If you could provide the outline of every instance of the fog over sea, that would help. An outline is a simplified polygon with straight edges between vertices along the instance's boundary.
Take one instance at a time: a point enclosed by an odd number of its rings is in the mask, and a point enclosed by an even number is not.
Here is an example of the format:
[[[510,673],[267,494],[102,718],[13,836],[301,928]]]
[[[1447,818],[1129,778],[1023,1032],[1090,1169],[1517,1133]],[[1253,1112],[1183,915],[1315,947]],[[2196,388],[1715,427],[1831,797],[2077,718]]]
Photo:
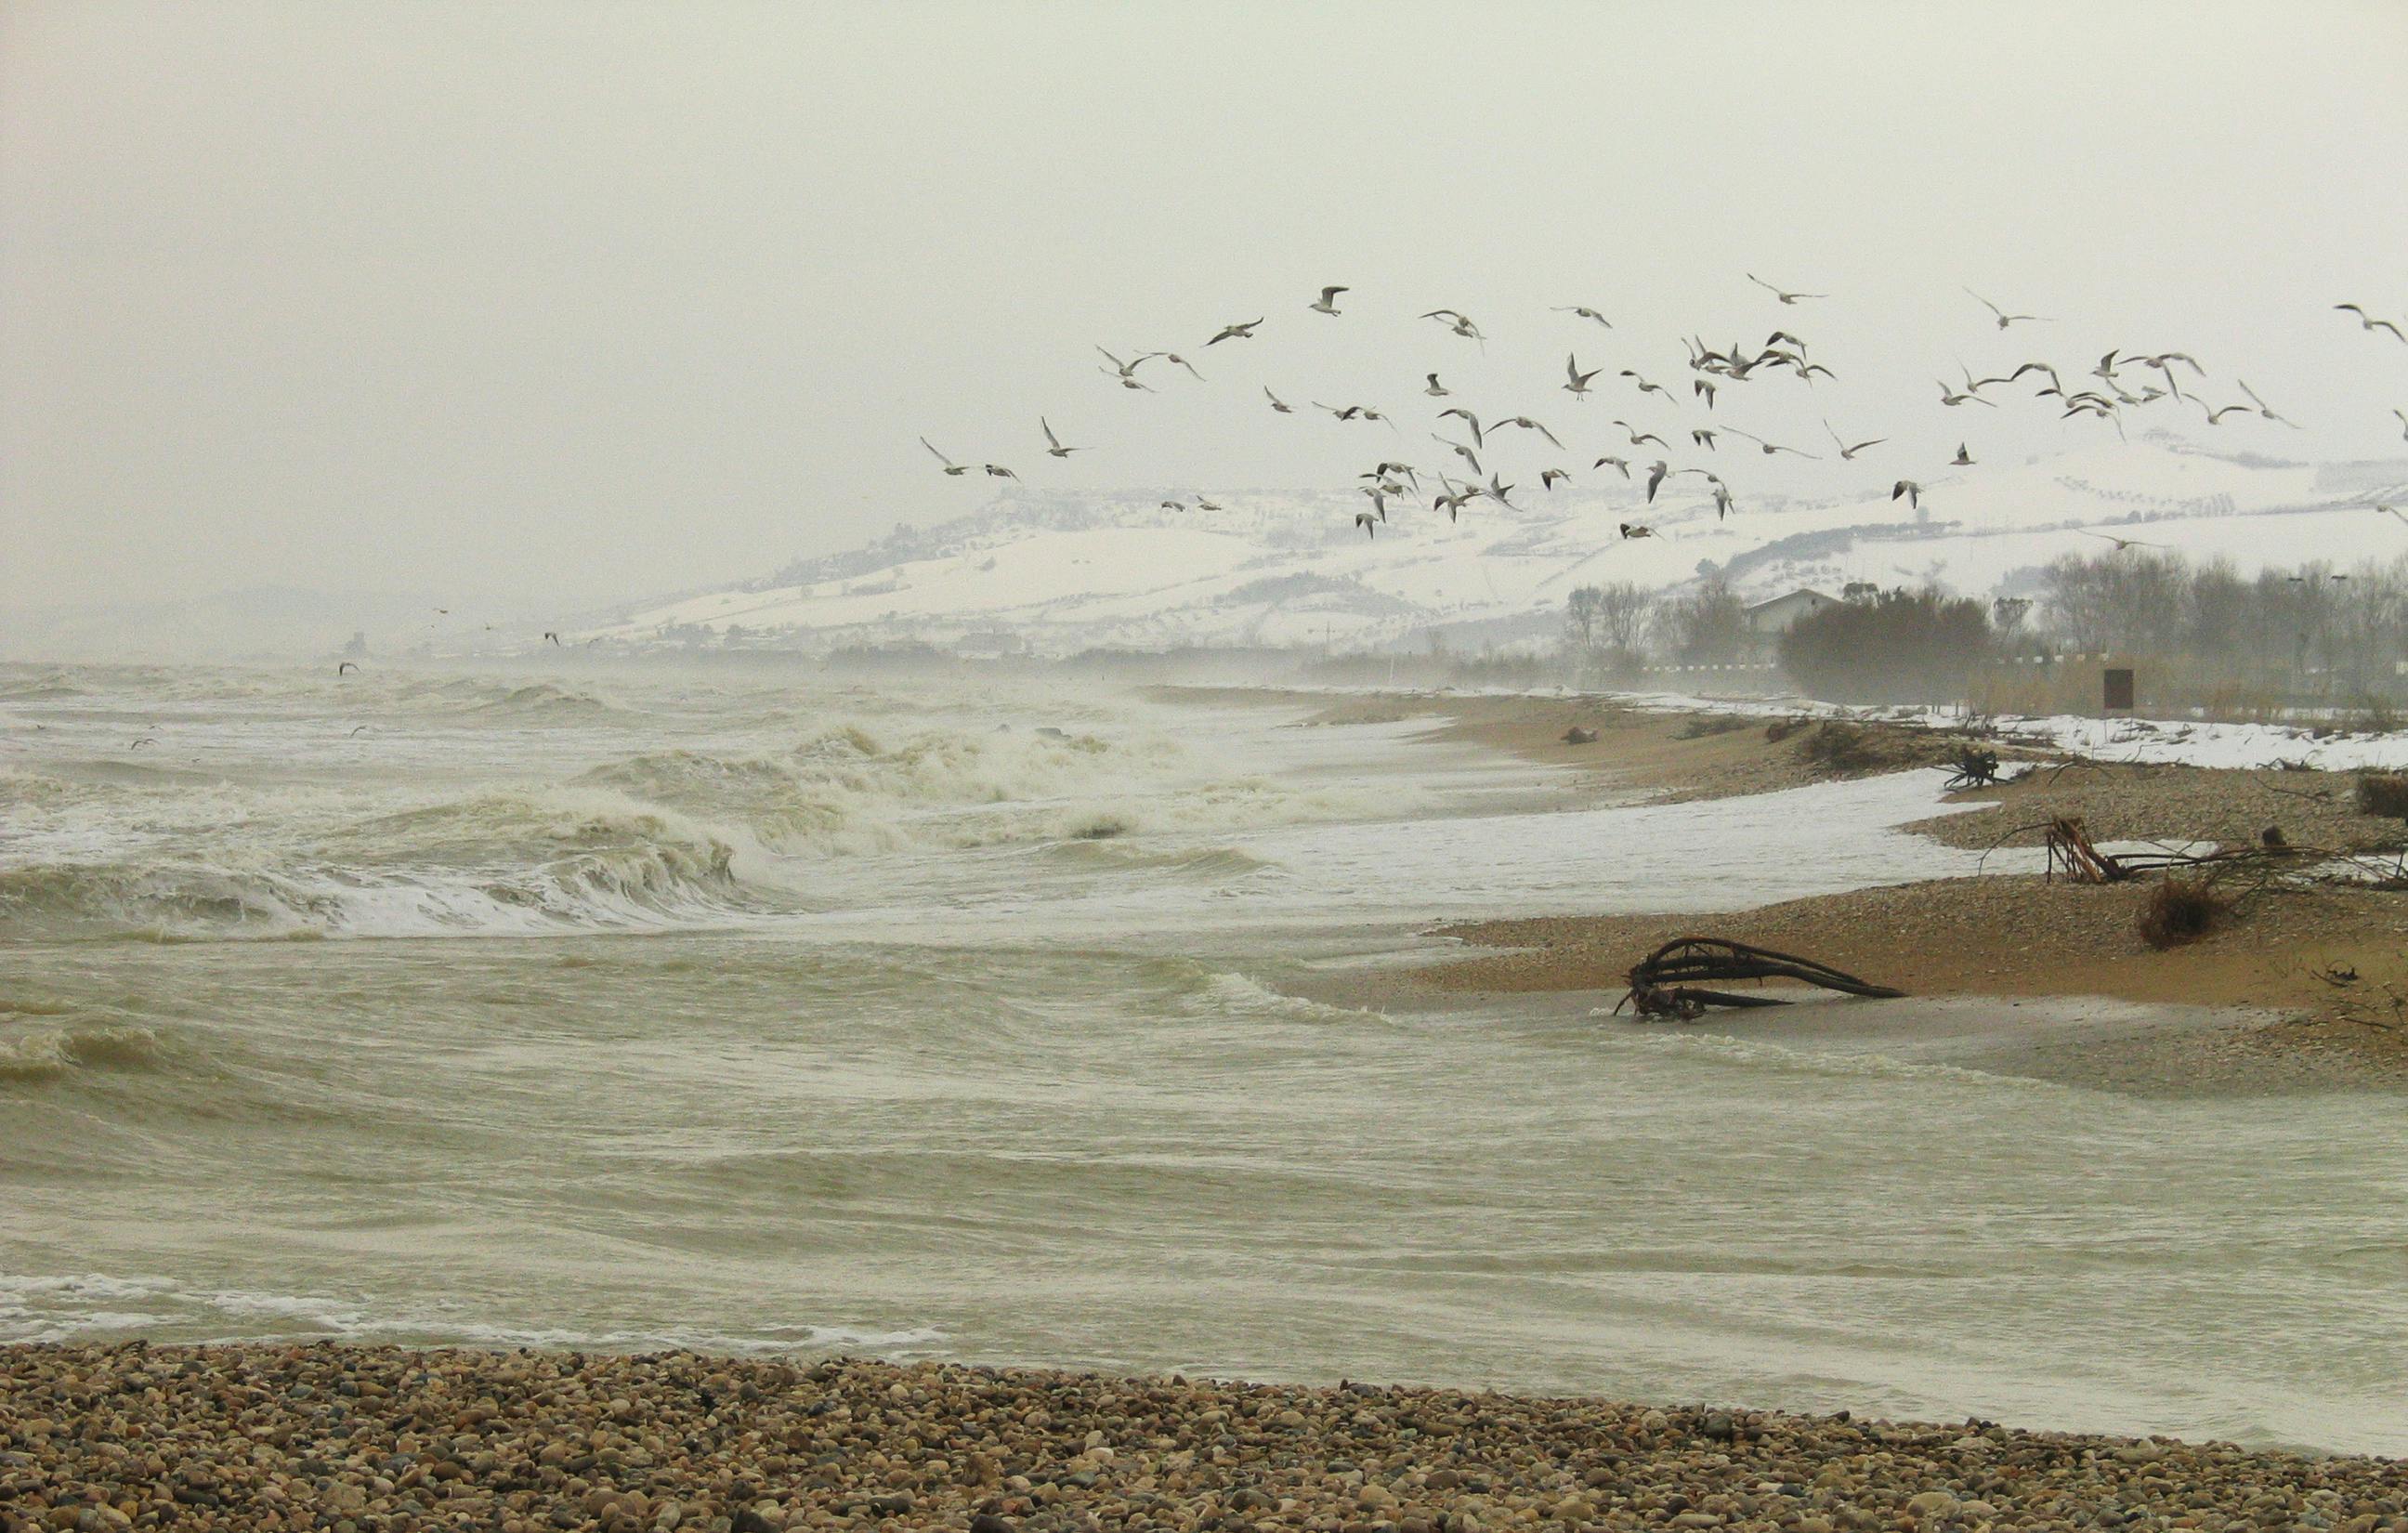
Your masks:
[[[1429,954],[1439,920],[1559,910],[1713,909],[1967,869],[1971,855],[1884,828],[1937,812],[1935,773],[1672,808],[1604,805],[1542,768],[1422,738],[1426,722],[1299,728],[1305,709],[1181,705],[1095,686],[580,668],[387,671],[0,666],[0,1340],[308,1338],[438,1343],[856,1353],[1321,1381],[1346,1377],[1961,1419],[2408,1452],[2408,1130],[2390,1097],[2140,1098],[1874,1052],[1821,1053],[1593,1017],[1583,1003],[1385,1012],[1341,1004],[1350,978]]]

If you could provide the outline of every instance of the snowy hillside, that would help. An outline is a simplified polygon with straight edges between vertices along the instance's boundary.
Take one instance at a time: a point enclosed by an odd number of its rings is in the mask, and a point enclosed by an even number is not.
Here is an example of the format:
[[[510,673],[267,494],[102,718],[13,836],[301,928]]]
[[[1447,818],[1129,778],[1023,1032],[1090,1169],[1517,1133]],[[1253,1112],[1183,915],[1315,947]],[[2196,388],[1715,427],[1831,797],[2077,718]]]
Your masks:
[[[1833,500],[1742,499],[1735,515],[1718,522],[1696,478],[1670,480],[1655,504],[1605,470],[1586,489],[1522,487],[1510,509],[1478,499],[1454,523],[1426,505],[1396,507],[1372,538],[1353,524],[1367,501],[1352,492],[1214,492],[1220,510],[1165,509],[1166,493],[1014,494],[967,518],[789,569],[763,583],[636,610],[584,636],[639,643],[695,628],[829,643],[913,640],[974,647],[1000,638],[1041,654],[1101,646],[1372,644],[1474,624],[1493,632],[1550,629],[1573,587],[1615,580],[1670,588],[1718,569],[1753,600],[1805,585],[1937,580],[1968,595],[2016,590],[2056,555],[2105,550],[2095,530],[2255,568],[2319,559],[2344,565],[2408,551],[2408,526],[2372,509],[2376,498],[2408,498],[2408,462],[2318,466],[2221,456],[2160,439],[2096,446],[2058,456],[1925,476],[1920,510],[1885,494]],[[1624,540],[1618,523],[1652,525],[1654,538]]]

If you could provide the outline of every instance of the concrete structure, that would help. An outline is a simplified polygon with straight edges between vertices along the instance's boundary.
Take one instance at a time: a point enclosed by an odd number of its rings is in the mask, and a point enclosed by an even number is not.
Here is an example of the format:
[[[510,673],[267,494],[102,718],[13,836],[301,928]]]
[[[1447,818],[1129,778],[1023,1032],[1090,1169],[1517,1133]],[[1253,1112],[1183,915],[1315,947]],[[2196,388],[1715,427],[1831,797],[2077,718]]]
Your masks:
[[[1745,609],[1744,619],[1748,632],[1761,639],[1771,639],[1785,632],[1799,619],[1837,603],[1837,599],[1809,588],[1801,588]]]

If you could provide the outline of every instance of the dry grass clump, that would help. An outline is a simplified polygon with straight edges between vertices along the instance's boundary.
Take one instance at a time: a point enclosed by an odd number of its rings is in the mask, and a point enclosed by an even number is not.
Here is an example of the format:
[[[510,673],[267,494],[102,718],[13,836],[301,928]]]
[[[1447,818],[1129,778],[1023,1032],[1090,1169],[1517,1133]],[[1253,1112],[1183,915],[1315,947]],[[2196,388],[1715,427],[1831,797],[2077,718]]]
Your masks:
[[[1804,736],[1799,748],[1805,760],[1823,771],[1835,774],[1869,770],[1886,764],[1890,757],[1879,748],[1873,732],[1860,725],[1828,720]]]
[[[1687,721],[1677,733],[1677,738],[1684,740],[1713,737],[1749,728],[1752,721],[1738,714],[1711,714],[1696,716]]]
[[[2408,775],[2386,773],[2367,773],[2356,780],[2356,802],[2360,812],[2370,815],[2408,820]]]
[[[2190,943],[2206,936],[2230,910],[2230,901],[2205,881],[2169,878],[2156,886],[2141,909],[2138,920],[2139,935],[2151,948],[2161,951]]]

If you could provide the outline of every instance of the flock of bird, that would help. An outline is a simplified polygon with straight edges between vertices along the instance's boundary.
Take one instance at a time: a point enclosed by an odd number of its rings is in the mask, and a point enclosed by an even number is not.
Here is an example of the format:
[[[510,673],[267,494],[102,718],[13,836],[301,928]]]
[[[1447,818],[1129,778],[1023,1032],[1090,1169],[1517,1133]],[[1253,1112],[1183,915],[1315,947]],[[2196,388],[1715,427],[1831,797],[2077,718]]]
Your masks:
[[[1710,346],[1700,335],[1686,337],[1687,394],[1630,366],[1613,371],[1639,402],[1653,395],[1678,409],[1702,409],[1703,419],[1648,430],[1620,415],[1610,420],[1624,439],[1592,460],[1588,472],[1612,469],[1651,506],[1672,480],[1693,476],[1709,488],[1717,522],[1740,509],[1732,488],[1702,457],[1720,463],[1726,438],[1747,444],[1767,460],[1784,455],[1820,461],[1825,454],[1721,423],[1721,397],[1779,377],[1804,387],[1838,375],[1813,355],[1803,336],[1784,323],[1756,345]],[[2202,391],[2209,370],[2186,351],[2128,351],[2119,346],[2082,372],[2037,358],[1985,378],[1958,364],[1959,381],[1934,379],[1940,407],[2000,408],[2002,396],[2023,403],[2053,399],[2058,421],[2106,422],[2123,437],[2127,418],[2143,409],[2197,408],[2211,428],[2237,414],[2299,429],[2239,377],[2231,381],[2240,397],[2216,404]],[[1464,405],[1437,370],[1424,372],[1420,394],[1442,404],[1432,414],[1430,438],[1445,451],[1439,467],[1426,469],[1383,455],[1356,480],[1368,505],[1354,514],[1354,527],[1374,537],[1396,505],[1418,505],[1422,496],[1454,522],[1481,498],[1512,509],[1516,489],[1498,466],[1506,442],[1569,451],[1558,434],[1528,412],[1484,415]],[[1179,369],[1199,382],[1206,377],[1189,358],[1172,351],[1137,351],[1126,359],[1098,345],[1102,373],[1125,391],[1159,393],[1151,380]],[[1582,366],[1577,342],[1567,351],[1559,391],[1582,406],[1599,394],[1605,365]],[[1379,423],[1402,436],[1395,416],[1371,405],[1308,402],[1338,424]],[[919,440],[948,477],[973,474],[1020,482],[1020,475],[1005,463],[956,463],[923,435]],[[1440,307],[1418,316],[1485,349],[1489,334],[1466,312]],[[1852,441],[1826,418],[1821,423],[1838,462],[1850,464],[1892,441],[1888,434]],[[1967,288],[1999,331],[2054,322],[2048,316],[2012,311]],[[1748,272],[1747,279],[1785,309],[1818,303],[1831,294],[1787,289]],[[1268,314],[1222,325],[1198,350],[1254,339]],[[1332,321],[1350,312],[1340,301],[1354,290],[1333,283],[1302,308]],[[1921,513],[1926,487],[1909,472],[1890,478],[1889,498]],[[2340,304],[2369,334],[2381,331],[2408,345],[2402,323],[2371,314],[2358,304]],[[1615,330],[1600,308],[1576,304],[1552,307],[1577,326]],[[1064,444],[1045,416],[1039,417],[1045,454],[1059,461],[1089,449]],[[1545,493],[1573,481],[1575,467],[1554,462],[1536,475]],[[1165,510],[1220,510],[1220,505],[1199,494],[1191,502],[1166,498]],[[1261,391],[1272,413],[1297,416],[1297,407],[1266,384]],[[1634,520],[1617,524],[1624,538],[1656,537],[1655,527]],[[1946,467],[1974,466],[1969,440],[1961,440]],[[2393,408],[2404,439],[2408,439],[2408,410]],[[2148,545],[2137,539],[2111,538],[2118,550]],[[1687,437],[1678,449],[1666,431]],[[1698,460],[1675,467],[1675,455]],[[1634,464],[1651,447],[1653,460]]]

